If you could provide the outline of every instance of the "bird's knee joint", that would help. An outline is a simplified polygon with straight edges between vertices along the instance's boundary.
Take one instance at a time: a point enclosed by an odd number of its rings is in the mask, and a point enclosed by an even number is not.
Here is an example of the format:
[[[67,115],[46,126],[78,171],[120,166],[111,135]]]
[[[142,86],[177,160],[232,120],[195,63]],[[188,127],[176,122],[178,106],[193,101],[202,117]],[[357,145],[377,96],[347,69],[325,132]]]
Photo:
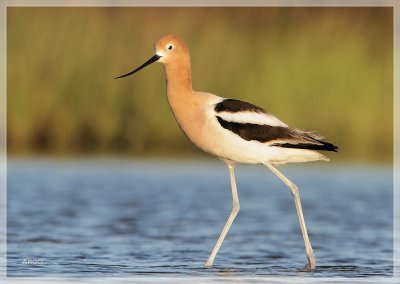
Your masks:
[[[232,210],[230,211],[238,213],[240,210],[240,204],[236,203],[234,203],[232,207]]]
[[[290,188],[290,191],[293,197],[298,197],[299,195],[299,191],[297,186],[293,184],[292,185]]]

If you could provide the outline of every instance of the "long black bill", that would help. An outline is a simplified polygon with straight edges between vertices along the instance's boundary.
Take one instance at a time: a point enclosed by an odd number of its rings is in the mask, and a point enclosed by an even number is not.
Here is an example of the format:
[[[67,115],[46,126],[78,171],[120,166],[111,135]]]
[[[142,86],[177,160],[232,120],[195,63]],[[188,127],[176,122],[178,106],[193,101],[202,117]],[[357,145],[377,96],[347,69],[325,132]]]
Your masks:
[[[133,74],[147,66],[159,60],[162,56],[156,54],[139,67],[128,73],[114,78],[115,79],[122,78]]]

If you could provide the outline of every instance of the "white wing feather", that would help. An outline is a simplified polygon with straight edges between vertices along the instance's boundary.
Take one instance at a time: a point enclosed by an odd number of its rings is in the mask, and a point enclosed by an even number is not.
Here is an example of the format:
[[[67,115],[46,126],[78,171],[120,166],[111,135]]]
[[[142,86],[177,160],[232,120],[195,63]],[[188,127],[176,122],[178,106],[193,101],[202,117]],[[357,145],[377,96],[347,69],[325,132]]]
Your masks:
[[[231,122],[242,123],[246,123],[262,125],[278,126],[283,127],[289,127],[286,124],[273,115],[265,112],[244,111],[236,112],[230,112],[224,111],[216,113],[216,115],[220,116],[223,120]]]

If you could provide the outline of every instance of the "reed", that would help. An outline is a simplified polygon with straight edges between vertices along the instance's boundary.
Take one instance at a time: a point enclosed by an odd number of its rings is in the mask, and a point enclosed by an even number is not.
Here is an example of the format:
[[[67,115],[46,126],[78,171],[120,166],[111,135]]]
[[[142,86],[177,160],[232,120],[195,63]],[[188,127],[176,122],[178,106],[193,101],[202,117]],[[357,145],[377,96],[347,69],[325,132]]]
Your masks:
[[[290,125],[305,129],[318,130],[340,147],[340,153],[335,159],[346,161],[388,162],[392,160],[393,134],[393,13],[391,8],[161,8],[44,8],[10,7],[7,11],[7,95],[8,151],[11,155],[34,154],[107,154],[152,155],[169,154],[179,156],[199,153],[180,132],[170,112],[165,95],[165,85],[161,66],[152,66],[130,78],[115,80],[111,79],[139,65],[152,55],[154,41],[163,34],[178,33],[188,44],[192,55],[193,82],[195,90],[208,91],[221,96],[248,100],[269,110]]]

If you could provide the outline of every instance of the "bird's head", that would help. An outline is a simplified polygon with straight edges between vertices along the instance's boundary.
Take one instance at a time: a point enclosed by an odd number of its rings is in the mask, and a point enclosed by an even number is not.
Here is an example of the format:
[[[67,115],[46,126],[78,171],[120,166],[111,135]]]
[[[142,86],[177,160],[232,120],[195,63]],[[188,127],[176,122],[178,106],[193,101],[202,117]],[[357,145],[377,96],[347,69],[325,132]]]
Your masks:
[[[137,68],[126,74],[117,77],[114,79],[125,77],[133,74],[137,72],[147,66],[155,62],[159,62],[164,64],[166,66],[176,63],[180,61],[186,61],[190,60],[189,51],[186,45],[178,36],[174,35],[166,35],[157,40],[154,46],[155,52],[154,56]]]

